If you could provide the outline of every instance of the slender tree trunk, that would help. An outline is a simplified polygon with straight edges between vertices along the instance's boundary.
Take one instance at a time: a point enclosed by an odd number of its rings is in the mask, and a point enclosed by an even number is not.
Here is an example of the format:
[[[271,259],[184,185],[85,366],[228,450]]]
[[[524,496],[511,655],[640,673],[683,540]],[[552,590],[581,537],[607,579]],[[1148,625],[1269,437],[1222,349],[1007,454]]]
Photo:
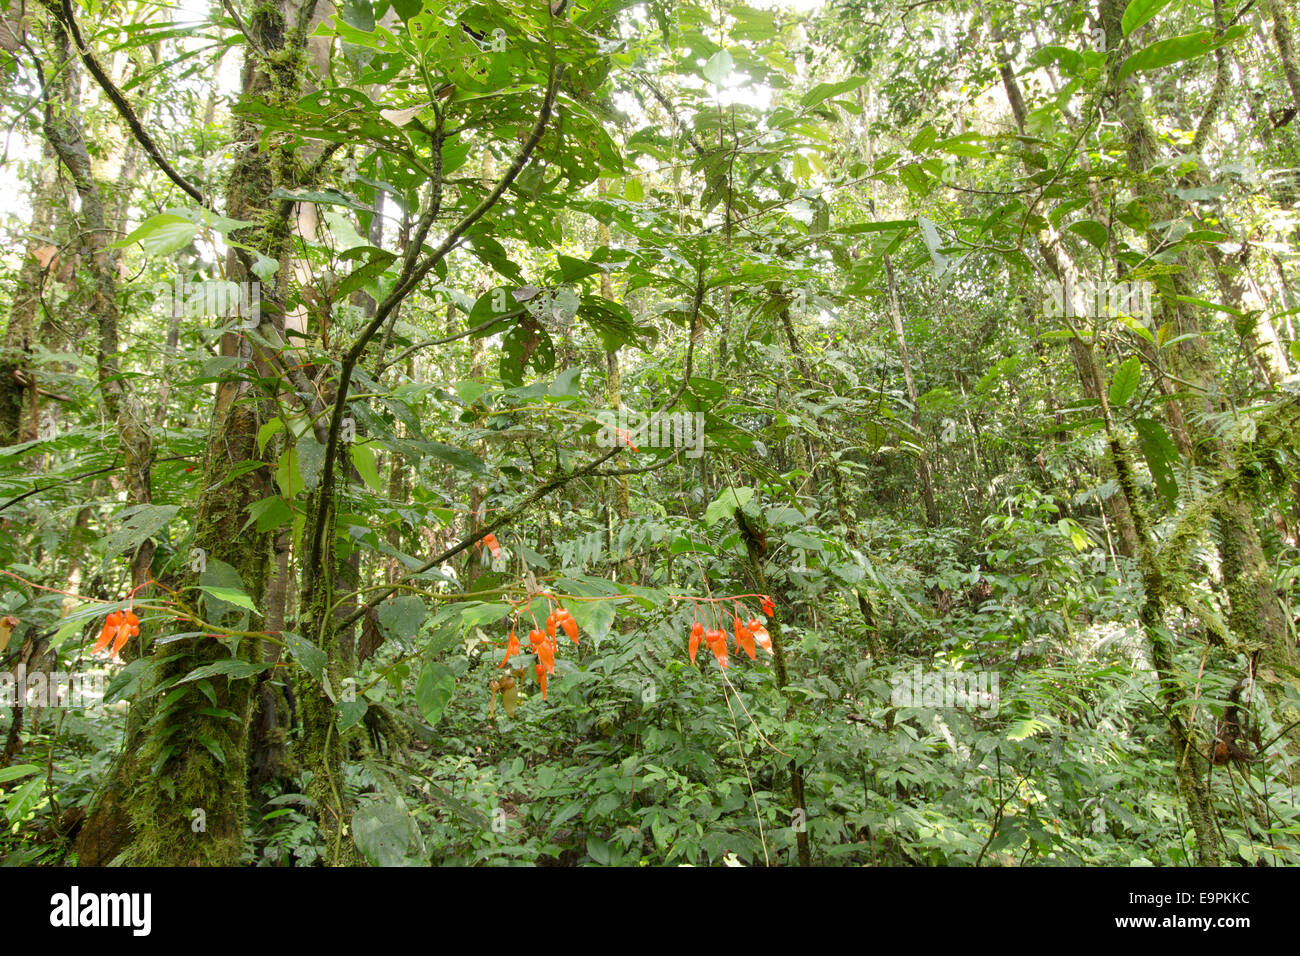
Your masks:
[[[940,522],[933,486],[928,453],[924,443],[926,439],[919,433],[920,415],[917,392],[902,320],[895,274],[889,256],[885,255],[883,259],[889,293],[889,308],[893,330],[899,349],[910,402],[912,406],[912,422],[920,448],[917,467],[926,514],[928,528],[938,527]]]

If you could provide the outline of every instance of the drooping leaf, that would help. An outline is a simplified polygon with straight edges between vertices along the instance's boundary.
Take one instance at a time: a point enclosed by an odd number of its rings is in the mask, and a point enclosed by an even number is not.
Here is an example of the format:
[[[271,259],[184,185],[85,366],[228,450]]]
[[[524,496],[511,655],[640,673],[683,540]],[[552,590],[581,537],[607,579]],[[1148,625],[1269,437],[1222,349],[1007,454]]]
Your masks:
[[[1139,443],[1158,490],[1170,508],[1175,505],[1178,493],[1178,487],[1173,467],[1179,459],[1179,454],[1176,446],[1163,426],[1157,421],[1146,418],[1140,418],[1133,421],[1139,437]]]

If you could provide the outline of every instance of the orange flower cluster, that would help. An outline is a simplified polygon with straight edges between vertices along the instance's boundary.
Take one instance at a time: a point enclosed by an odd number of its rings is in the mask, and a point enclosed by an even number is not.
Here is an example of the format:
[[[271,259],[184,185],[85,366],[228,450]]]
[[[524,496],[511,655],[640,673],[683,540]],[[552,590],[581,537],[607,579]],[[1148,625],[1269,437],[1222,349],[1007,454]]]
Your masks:
[[[756,648],[761,647],[771,656],[773,652],[769,632],[756,616],[743,620],[739,613],[745,608],[739,601],[735,601],[731,625],[736,647],[743,650],[752,660],[756,660]],[[691,662],[695,663],[699,645],[703,642],[714,655],[721,669],[729,669],[728,638],[727,632],[721,627],[706,628],[698,618],[698,602],[695,619],[690,631],[688,649]],[[771,618],[776,608],[770,596],[763,595],[761,608],[765,616]],[[716,603],[732,599],[721,598],[710,601]]]
[[[127,612],[115,611],[107,615],[105,622],[98,639],[92,650],[92,655],[99,652],[111,644],[112,653],[115,657],[125,645],[128,639],[139,635],[138,618],[129,607]]]
[[[579,643],[579,629],[576,621],[567,609],[557,606],[546,619],[544,632],[540,627],[531,629],[528,636],[531,649],[537,658],[535,670],[542,692],[542,700],[546,699],[548,675],[555,674],[555,656],[558,650],[556,639],[557,629],[563,629],[575,645]],[[516,632],[516,627],[512,627],[509,635],[505,657],[498,666],[503,668],[511,657],[520,652],[521,648]]]

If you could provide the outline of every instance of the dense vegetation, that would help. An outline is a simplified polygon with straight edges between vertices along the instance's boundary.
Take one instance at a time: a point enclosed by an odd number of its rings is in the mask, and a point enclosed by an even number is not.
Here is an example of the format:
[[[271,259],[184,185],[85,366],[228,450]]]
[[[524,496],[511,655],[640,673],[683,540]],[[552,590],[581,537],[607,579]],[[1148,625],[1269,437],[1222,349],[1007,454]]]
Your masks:
[[[810,9],[672,0],[239,0],[175,6],[144,0],[3,0],[0,47],[5,125],[0,370],[0,852],[7,864],[372,865],[769,865],[1293,864],[1300,861],[1300,671],[1298,664],[1300,103],[1295,10],[1280,0],[840,0]]]

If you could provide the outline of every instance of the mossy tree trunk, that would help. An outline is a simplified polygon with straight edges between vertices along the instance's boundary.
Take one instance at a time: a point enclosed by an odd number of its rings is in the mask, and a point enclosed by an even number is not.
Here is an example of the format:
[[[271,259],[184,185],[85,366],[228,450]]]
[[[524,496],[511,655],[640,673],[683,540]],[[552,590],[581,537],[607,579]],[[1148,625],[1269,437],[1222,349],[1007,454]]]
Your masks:
[[[148,705],[151,715],[138,740],[130,741],[114,773],[125,781],[115,800],[104,800],[84,830],[82,843],[97,841],[93,862],[108,862],[115,857],[134,865],[236,865],[244,855],[247,808],[249,727],[255,686],[250,678],[217,673],[185,685],[185,694],[157,694]],[[254,336],[237,329],[222,334],[220,352],[236,361],[216,389],[193,542],[195,559],[187,585],[218,568],[235,575],[255,606],[265,611],[267,584],[277,566],[270,537],[248,521],[247,507],[273,493],[267,469],[235,470],[241,462],[267,459],[273,448],[258,452],[257,432],[275,411],[273,396],[254,382],[274,381],[283,371],[278,352],[262,343],[283,342],[285,283],[260,284],[260,309]],[[302,176],[290,154],[259,148],[261,128],[242,118],[235,123],[236,158],[227,189],[226,215],[255,224],[231,234],[244,248],[230,248],[226,279],[238,282],[259,282],[254,264],[271,260],[283,266],[289,253],[291,205],[270,198],[275,189],[300,187]],[[246,49],[242,100],[263,99],[273,106],[296,102],[304,60],[304,28],[295,5],[262,1],[244,20],[257,49]],[[220,639],[207,635],[169,642],[153,651],[151,686],[177,681],[197,668],[233,660],[262,664],[264,650],[252,639]],[[112,817],[126,807],[127,827]],[[249,628],[259,627],[250,614]]]

